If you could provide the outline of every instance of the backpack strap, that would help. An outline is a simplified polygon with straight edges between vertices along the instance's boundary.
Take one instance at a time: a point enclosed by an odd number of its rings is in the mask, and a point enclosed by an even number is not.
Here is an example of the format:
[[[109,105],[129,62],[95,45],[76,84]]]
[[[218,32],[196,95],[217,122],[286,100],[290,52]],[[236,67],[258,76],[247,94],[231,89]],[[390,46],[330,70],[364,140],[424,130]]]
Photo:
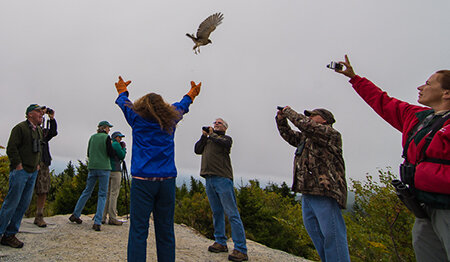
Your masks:
[[[423,154],[423,160],[419,161],[421,162],[430,162],[434,163],[450,165],[450,161],[449,159],[445,159],[431,158],[426,156],[426,151],[432,140],[434,136],[443,126],[446,121],[450,119],[450,111],[449,111],[446,113],[440,118],[434,122],[431,128],[431,132],[425,139],[425,143],[421,150]]]

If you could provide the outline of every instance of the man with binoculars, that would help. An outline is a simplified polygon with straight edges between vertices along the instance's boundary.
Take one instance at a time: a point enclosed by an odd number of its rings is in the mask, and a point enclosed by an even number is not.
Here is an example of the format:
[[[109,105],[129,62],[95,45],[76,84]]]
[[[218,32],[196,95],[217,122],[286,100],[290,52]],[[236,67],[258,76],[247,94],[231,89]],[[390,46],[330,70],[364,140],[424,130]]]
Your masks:
[[[14,236],[18,233],[22,218],[30,203],[39,167],[39,163],[41,156],[41,142],[43,138],[43,134],[40,125],[42,123],[43,115],[42,107],[36,104],[32,104],[26,108],[26,120],[16,125],[11,132],[7,147],[7,154],[10,162],[9,189],[0,211],[0,235],[2,235],[0,243],[15,248],[22,248],[24,244]]]

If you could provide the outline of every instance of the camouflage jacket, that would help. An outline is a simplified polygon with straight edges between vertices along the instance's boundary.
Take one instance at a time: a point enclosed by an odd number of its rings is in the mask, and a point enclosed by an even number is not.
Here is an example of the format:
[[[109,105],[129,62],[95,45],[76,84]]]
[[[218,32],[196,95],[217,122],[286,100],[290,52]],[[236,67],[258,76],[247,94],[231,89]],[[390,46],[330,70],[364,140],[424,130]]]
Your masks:
[[[347,185],[345,177],[345,166],[342,154],[342,141],[341,134],[331,126],[316,123],[304,115],[298,113],[292,109],[288,108],[284,112],[285,119],[276,119],[277,126],[280,134],[289,144],[297,148],[294,160],[294,169],[292,191],[304,194],[327,196],[335,199],[341,208],[346,208],[347,196]],[[301,132],[292,130],[287,121],[287,119],[298,128]]]

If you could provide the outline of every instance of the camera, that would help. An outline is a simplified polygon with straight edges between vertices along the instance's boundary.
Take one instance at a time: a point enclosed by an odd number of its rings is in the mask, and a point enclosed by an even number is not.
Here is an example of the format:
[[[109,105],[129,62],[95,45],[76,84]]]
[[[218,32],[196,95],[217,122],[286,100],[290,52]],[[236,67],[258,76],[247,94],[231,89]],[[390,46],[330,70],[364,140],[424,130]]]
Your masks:
[[[277,106],[277,110],[281,110],[280,111],[284,109],[284,107],[282,106]]]
[[[335,70],[341,70],[343,69],[343,65],[337,62],[332,61],[331,63],[326,66],[327,68]]]
[[[209,132],[210,127],[208,126],[203,126],[202,129],[203,131],[208,132]]]

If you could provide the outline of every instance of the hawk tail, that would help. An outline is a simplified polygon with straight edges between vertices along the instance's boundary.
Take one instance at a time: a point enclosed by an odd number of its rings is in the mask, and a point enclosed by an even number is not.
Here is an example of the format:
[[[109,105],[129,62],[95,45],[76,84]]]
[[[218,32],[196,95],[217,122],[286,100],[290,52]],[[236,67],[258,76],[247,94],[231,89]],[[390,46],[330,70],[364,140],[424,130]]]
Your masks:
[[[196,38],[194,37],[195,36],[187,33],[186,32],[186,36],[192,39],[192,40],[196,40]]]

